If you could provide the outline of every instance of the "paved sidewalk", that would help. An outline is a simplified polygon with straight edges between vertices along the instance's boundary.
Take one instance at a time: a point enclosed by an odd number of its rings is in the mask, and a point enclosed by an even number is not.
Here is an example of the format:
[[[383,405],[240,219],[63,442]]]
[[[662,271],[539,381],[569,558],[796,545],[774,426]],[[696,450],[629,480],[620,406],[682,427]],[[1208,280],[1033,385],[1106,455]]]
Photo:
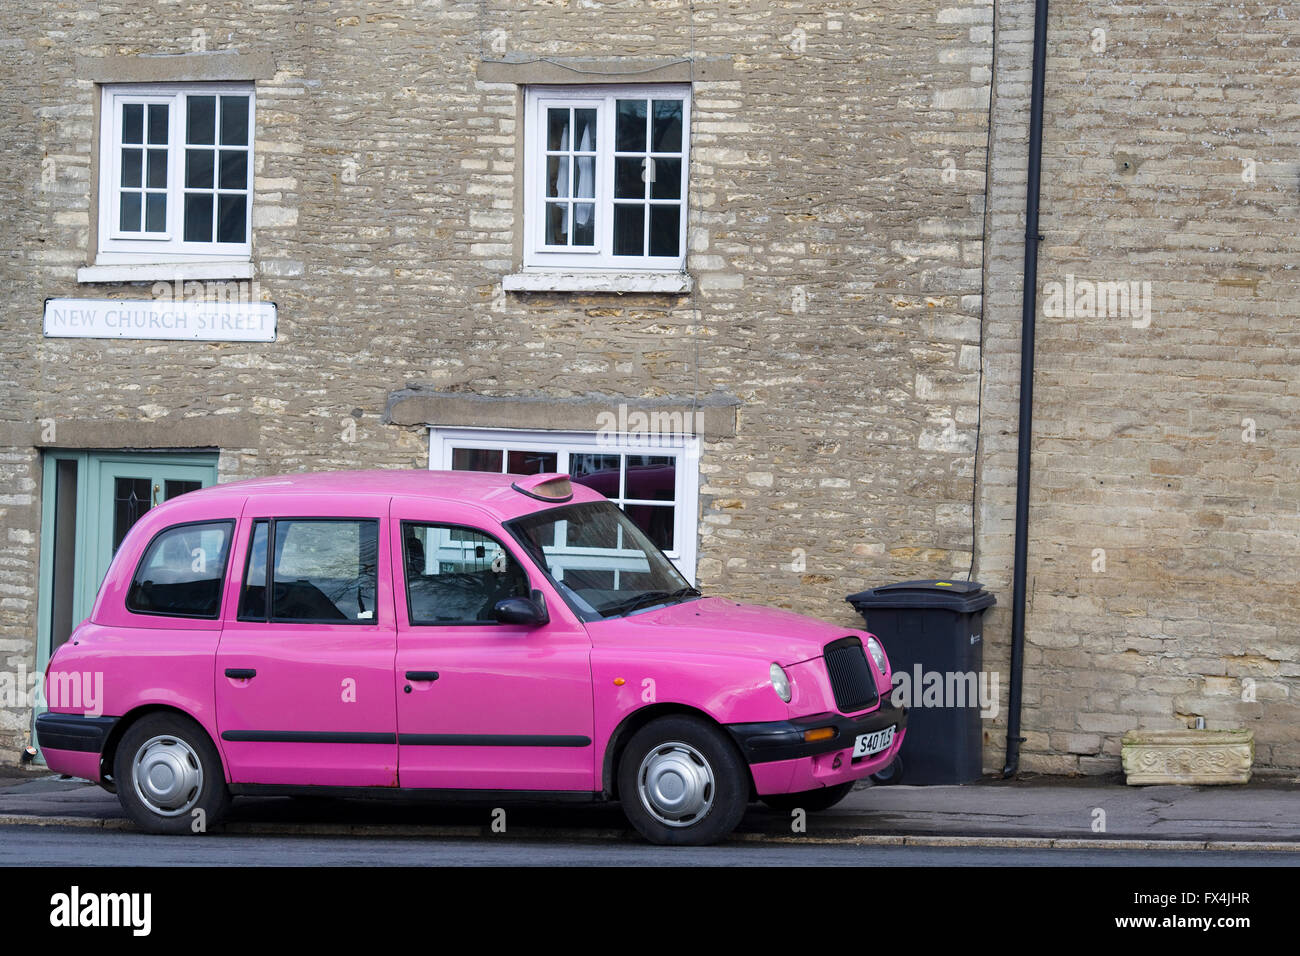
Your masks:
[[[736,836],[743,840],[820,839],[875,843],[979,843],[992,845],[1067,846],[1077,841],[1106,842],[1113,846],[1226,847],[1243,845],[1300,851],[1300,780],[1291,775],[1272,775],[1241,787],[1126,787],[1118,779],[1033,777],[1012,781],[990,780],[966,786],[908,787],[861,787],[834,809],[808,816],[807,833],[795,833],[789,814],[752,808]],[[475,836],[485,831],[489,819],[483,809],[410,802],[308,800],[241,798],[234,803],[228,831],[309,834]],[[115,797],[96,786],[49,773],[0,769],[0,823],[131,828]],[[512,809],[512,833],[560,839],[605,839],[631,836],[617,807]]]
[[[1170,786],[1128,787],[1119,779],[1031,778],[1012,781],[987,781],[967,786],[909,787],[873,787],[855,790],[841,805],[820,815],[820,824],[863,833],[902,833],[933,836],[1146,841],[1250,842],[1289,843],[1300,851],[1300,782],[1289,776],[1254,781],[1246,786]]]

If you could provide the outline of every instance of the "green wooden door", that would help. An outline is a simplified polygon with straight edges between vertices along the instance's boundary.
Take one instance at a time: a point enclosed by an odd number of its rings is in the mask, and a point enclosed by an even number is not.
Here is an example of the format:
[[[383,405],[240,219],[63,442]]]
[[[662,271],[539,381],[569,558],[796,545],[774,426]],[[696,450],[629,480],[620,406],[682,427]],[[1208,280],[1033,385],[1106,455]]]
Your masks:
[[[40,592],[38,600],[38,667],[43,671],[53,653],[76,625],[86,618],[111,561],[127,532],[148,509],[186,492],[214,484],[217,477],[216,453],[48,452],[44,469]]]

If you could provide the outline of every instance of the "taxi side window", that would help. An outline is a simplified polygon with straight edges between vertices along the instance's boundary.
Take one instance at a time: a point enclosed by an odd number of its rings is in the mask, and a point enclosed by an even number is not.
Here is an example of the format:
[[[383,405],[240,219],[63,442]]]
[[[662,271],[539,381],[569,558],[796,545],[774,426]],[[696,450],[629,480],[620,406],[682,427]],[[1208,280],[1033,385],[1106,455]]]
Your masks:
[[[378,542],[378,521],[355,519],[295,519],[255,520],[252,530],[239,611],[239,620],[297,623],[372,624],[376,622]]]
[[[403,554],[409,617],[412,624],[488,624],[497,622],[494,611],[497,602],[510,597],[528,597],[531,593],[527,574],[507,549],[494,538],[482,532],[458,526],[402,522]]]
[[[215,619],[218,615],[227,559],[234,522],[224,521],[181,525],[166,529],[154,538],[137,568],[127,595],[126,606],[131,612],[168,616]]]

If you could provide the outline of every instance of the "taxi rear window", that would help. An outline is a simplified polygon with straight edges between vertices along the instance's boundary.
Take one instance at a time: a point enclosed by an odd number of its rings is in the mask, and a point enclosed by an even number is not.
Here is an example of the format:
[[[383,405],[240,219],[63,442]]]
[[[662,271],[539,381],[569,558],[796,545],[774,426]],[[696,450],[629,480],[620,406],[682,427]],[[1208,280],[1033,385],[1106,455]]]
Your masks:
[[[165,529],[153,538],[137,568],[127,595],[126,604],[128,610],[134,613],[193,618],[214,619],[218,617],[234,521],[181,524]]]

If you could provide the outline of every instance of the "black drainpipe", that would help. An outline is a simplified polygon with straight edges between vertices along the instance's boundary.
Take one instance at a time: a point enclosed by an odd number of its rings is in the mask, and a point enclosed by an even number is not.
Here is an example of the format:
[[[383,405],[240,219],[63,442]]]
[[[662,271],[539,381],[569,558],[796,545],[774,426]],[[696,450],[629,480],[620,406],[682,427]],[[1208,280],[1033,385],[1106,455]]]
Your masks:
[[[1028,161],[1019,410],[1017,487],[1015,526],[1011,650],[1006,763],[1002,772],[1004,779],[1017,773],[1023,739],[1020,735],[1025,624],[1026,582],[1034,362],[1034,344],[1038,279],[1039,212],[1048,0],[1036,0],[1034,34],[1030,129]]]

